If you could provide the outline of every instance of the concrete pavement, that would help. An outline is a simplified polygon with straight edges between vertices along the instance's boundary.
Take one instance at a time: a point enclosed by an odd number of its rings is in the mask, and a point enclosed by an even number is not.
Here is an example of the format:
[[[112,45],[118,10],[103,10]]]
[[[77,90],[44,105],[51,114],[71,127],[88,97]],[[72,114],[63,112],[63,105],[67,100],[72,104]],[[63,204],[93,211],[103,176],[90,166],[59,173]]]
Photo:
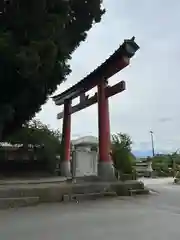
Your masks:
[[[172,177],[169,177],[165,178],[141,178],[138,180],[142,181],[145,185],[163,185],[172,184],[174,182],[174,178]]]
[[[19,240],[45,240],[55,240],[59,239],[64,240],[86,240],[102,240],[114,240],[118,239],[129,240],[142,240],[140,239],[148,240],[152,239],[165,240],[179,240],[180,232],[180,186],[168,188],[169,184],[164,183],[160,184],[153,184],[154,189],[158,188],[158,194],[134,197],[121,197],[117,199],[77,203],[78,204],[60,204],[42,205],[35,207],[21,208],[17,210],[12,209],[0,211],[0,235],[2,240],[8,240],[12,239]]]

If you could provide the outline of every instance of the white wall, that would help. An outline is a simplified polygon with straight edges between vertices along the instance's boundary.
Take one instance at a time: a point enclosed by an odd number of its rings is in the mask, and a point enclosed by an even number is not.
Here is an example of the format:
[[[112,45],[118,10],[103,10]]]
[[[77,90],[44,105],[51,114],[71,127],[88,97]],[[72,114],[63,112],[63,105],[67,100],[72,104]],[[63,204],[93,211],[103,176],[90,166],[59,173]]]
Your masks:
[[[76,149],[76,150],[73,157],[74,164],[75,170],[75,176],[82,176],[97,175],[97,152],[93,151],[89,151],[91,150],[86,148],[82,148],[80,149]]]

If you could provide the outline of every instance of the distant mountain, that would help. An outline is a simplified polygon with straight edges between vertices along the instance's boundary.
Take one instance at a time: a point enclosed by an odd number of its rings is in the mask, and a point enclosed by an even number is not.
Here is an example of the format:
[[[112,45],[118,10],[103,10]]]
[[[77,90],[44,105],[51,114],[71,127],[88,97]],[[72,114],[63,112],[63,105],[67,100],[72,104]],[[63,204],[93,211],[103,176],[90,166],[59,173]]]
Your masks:
[[[152,154],[152,150],[147,150],[145,151],[141,150],[143,151],[139,150],[132,150],[132,152],[135,156],[135,157],[139,158],[140,157],[146,157],[150,156],[151,158]],[[159,150],[157,151],[156,149],[155,154],[166,154],[171,153],[171,151],[163,150]]]
[[[137,157],[145,157],[152,156],[152,151],[151,150],[143,151],[138,150],[140,151],[137,150],[132,151],[132,153]]]

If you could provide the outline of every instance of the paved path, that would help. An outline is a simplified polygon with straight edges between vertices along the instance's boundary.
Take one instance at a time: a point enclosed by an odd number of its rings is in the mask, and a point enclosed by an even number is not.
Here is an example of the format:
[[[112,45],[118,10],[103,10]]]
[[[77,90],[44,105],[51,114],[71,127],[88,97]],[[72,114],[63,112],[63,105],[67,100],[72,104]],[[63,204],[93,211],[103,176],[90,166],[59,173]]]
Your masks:
[[[163,186],[169,184],[171,184],[171,186],[174,181],[175,180],[171,177],[167,177],[169,178],[140,178],[139,180],[143,181],[145,183],[143,184],[150,185],[159,185]]]
[[[180,232],[180,186],[166,187],[171,185],[165,182],[157,184],[150,182],[149,185],[160,193],[149,196],[144,196],[131,198],[127,197],[122,197],[118,199],[88,202],[73,204],[57,204],[41,205],[37,207],[22,208],[18,210],[13,209],[4,211],[0,211],[0,232],[1,240],[37,240],[92,240],[120,240],[148,240],[152,239],[165,240],[179,240]]]

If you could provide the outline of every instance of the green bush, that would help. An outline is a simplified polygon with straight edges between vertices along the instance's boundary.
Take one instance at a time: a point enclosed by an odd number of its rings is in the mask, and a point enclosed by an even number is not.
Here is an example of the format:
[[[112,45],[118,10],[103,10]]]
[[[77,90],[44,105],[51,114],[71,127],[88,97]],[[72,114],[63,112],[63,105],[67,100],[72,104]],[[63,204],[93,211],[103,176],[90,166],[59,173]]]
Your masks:
[[[133,166],[135,159],[135,158],[131,152],[131,146],[132,142],[130,137],[126,134],[119,133],[119,134],[112,135],[112,159],[114,164],[115,170],[116,168],[115,174],[118,179],[118,175],[119,175],[121,179],[123,174],[131,175],[130,179],[131,178],[132,178],[134,170],[133,171]]]

